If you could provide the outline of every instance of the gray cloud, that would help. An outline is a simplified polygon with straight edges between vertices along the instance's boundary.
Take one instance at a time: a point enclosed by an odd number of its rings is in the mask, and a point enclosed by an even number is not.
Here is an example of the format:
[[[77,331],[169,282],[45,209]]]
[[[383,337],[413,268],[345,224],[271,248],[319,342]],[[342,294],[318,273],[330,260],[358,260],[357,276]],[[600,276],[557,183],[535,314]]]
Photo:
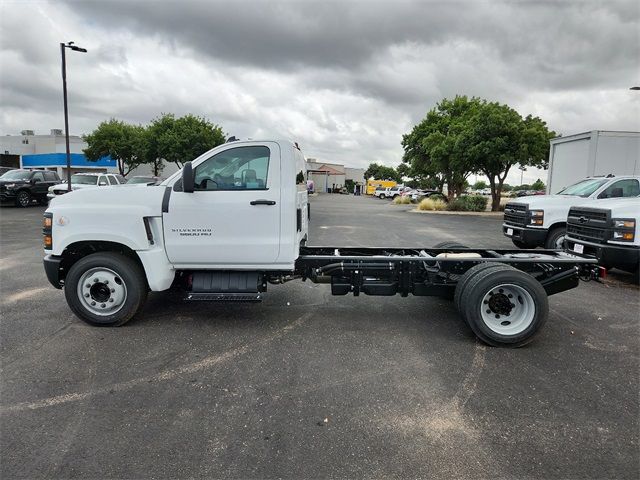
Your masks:
[[[143,124],[163,112],[202,114],[223,126],[228,133],[246,137],[278,135],[298,139],[309,156],[361,165],[374,161],[397,164],[401,156],[400,139],[441,97],[468,94],[508,103],[520,111],[542,116],[554,130],[567,134],[590,129],[639,129],[638,95],[627,88],[638,82],[640,3],[635,1],[491,2],[463,1],[433,2],[293,2],[89,1],[65,1],[50,3],[3,3],[0,17],[1,133],[12,133],[24,128],[48,130],[60,113],[59,41],[73,40],[90,49],[87,55],[70,54],[69,77],[73,128],[89,131],[100,121],[112,116]]]

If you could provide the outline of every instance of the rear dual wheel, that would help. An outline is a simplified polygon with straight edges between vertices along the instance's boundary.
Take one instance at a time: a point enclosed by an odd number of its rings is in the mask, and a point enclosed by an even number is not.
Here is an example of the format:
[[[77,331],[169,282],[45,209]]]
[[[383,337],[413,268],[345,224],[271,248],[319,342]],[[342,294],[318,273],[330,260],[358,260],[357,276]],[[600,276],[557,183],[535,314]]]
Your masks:
[[[457,284],[454,300],[460,313],[467,324],[479,339],[491,346],[520,347],[532,341],[546,322],[548,315],[548,300],[544,288],[530,275],[505,264],[479,264],[468,271]]]

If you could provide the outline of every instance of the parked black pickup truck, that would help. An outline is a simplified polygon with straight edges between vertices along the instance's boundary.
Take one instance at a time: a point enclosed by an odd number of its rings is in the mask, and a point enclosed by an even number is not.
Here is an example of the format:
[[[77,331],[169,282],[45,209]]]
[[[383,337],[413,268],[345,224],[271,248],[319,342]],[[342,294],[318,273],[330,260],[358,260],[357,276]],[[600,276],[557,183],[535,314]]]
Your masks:
[[[45,206],[48,200],[47,195],[49,187],[57,184],[61,181],[56,172],[37,170],[33,171],[18,169],[4,173],[0,178],[0,202],[5,203],[13,203],[17,206],[22,207],[28,207],[34,199]]]

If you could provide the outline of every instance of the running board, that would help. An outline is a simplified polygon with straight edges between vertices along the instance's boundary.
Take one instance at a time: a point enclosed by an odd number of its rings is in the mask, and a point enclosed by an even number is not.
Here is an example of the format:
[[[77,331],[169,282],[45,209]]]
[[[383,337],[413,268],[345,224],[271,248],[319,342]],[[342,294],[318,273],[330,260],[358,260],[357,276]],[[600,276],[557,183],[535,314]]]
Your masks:
[[[262,293],[214,293],[210,292],[202,293],[196,293],[190,292],[185,295],[185,300],[190,301],[203,301],[226,302],[258,302],[262,301]]]

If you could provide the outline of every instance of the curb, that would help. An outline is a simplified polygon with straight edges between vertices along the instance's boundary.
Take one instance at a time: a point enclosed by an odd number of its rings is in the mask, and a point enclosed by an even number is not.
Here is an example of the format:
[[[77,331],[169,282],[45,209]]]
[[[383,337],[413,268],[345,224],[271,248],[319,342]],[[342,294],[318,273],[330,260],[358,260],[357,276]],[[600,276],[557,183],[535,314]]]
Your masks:
[[[488,211],[484,212],[476,212],[454,211],[425,211],[414,209],[406,211],[410,213],[425,214],[453,215],[470,216],[486,216],[490,217],[503,216],[505,212],[492,212]]]

